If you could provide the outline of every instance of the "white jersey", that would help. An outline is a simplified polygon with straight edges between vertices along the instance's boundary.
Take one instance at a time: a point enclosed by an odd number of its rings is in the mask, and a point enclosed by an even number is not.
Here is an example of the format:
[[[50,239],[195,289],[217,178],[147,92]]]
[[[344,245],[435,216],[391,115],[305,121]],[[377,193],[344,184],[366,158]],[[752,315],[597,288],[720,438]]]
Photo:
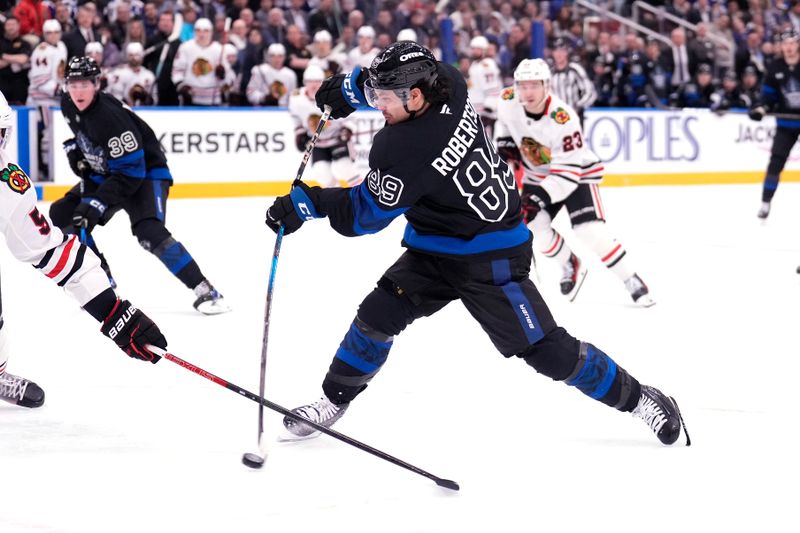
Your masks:
[[[314,65],[320,67],[324,72],[326,77],[333,76],[342,70],[342,68],[347,60],[347,56],[343,53],[331,52],[330,54],[323,58],[317,56],[313,56],[309,59],[308,66]]]
[[[475,109],[480,115],[495,118],[498,98],[502,89],[502,78],[497,64],[493,58],[484,58],[479,60],[474,61],[469,68],[468,75],[468,96]]]
[[[495,127],[495,138],[512,137],[522,156],[525,182],[541,185],[549,195],[553,203],[561,201],[571,194],[580,183],[600,183],[604,169],[601,161],[590,149],[586,143],[577,113],[561,99],[554,95],[548,96],[543,114],[538,120],[527,115],[515,94],[513,87],[501,91],[498,108],[498,117]]]
[[[251,76],[246,91],[248,101],[253,105],[263,105],[265,96],[270,96],[276,101],[278,106],[287,107],[290,94],[295,91],[297,83],[297,78],[295,72],[286,67],[279,69],[275,69],[267,63],[252,67]]]
[[[129,105],[138,105],[144,103],[136,94],[140,89],[149,95],[155,80],[154,74],[149,70],[142,66],[140,66],[134,69],[128,65],[124,65],[115,69],[108,74],[108,83],[107,92],[121,101]]]
[[[222,86],[232,87],[235,81],[235,74],[230,64],[223,53],[223,44],[213,41],[206,47],[201,47],[194,39],[182,43],[178,49],[173,65],[171,77],[174,85],[185,84],[192,88],[192,102],[201,105],[215,105],[222,103]],[[215,74],[215,68],[221,64],[225,70],[225,76],[223,80],[218,79]]]
[[[65,289],[82,307],[110,286],[108,278],[102,269],[98,257],[77,239],[77,235],[65,236],[58,227],[54,226],[48,216],[37,208],[37,195],[29,177],[16,165],[8,161],[4,152],[0,151],[0,227],[9,249],[17,259],[35,266],[39,271]]]
[[[348,53],[344,69],[346,71],[352,71],[357,66],[361,66],[362,68],[366,68],[370,67],[372,62],[376,56],[380,53],[379,49],[374,47],[365,53],[361,52],[360,47],[356,47]]]
[[[293,92],[289,98],[288,109],[295,123],[295,133],[304,129],[309,136],[313,136],[322,115],[316,104],[315,99],[308,97],[305,86]],[[328,121],[317,142],[316,146],[320,148],[328,148],[342,143],[341,138],[345,128],[354,133],[355,129],[350,119],[341,119]]]
[[[33,52],[30,59],[31,67],[28,75],[30,82],[28,94],[32,105],[58,105],[60,101],[60,89],[63,81],[67,58],[67,50],[63,42],[59,41],[56,46],[45,42],[40,43]]]

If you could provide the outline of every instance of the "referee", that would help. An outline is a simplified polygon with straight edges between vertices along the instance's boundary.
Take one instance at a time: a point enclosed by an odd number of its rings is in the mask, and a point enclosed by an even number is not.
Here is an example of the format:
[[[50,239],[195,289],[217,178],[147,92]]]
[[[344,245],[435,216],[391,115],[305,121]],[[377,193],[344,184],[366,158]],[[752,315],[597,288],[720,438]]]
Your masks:
[[[582,125],[584,110],[592,105],[597,98],[595,87],[583,67],[577,63],[569,61],[569,43],[564,38],[559,38],[554,41],[552,54],[554,63],[552,68],[551,91],[575,109],[579,116]]]

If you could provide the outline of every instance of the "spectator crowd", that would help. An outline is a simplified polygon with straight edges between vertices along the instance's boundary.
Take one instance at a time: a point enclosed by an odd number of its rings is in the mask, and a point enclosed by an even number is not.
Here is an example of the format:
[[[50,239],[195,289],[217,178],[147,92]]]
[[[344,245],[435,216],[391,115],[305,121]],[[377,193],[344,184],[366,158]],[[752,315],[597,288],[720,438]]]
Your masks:
[[[455,61],[467,78],[473,62],[490,60],[498,66],[499,83],[509,84],[516,65],[537,51],[535,40],[538,27],[544,36],[544,54],[557,70],[567,63],[579,66],[595,89],[594,107],[747,107],[757,97],[760,81],[770,63],[781,56],[780,36],[789,29],[800,31],[800,0],[650,0],[646,3],[691,24],[687,29],[645,10],[637,20],[649,32],[638,31],[603,12],[631,18],[635,9],[630,0],[597,1],[598,11],[564,0],[224,0],[0,0],[3,31],[0,40],[0,89],[12,105],[51,103],[58,95],[64,64],[73,56],[92,55],[102,67],[104,88],[131,105],[286,105],[286,95],[303,84],[303,72],[313,64],[329,75],[361,64],[367,66],[380,49],[397,40],[411,39],[426,45],[440,57],[444,48],[455,51]]]

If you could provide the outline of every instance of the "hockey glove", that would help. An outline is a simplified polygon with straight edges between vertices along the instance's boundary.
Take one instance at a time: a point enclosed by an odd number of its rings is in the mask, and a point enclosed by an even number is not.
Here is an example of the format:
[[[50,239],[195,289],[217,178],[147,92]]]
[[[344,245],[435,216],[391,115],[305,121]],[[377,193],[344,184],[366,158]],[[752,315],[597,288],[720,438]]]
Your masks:
[[[311,138],[307,133],[307,132],[303,130],[297,133],[295,139],[296,146],[299,151],[303,152],[306,150],[307,144]]]
[[[539,212],[545,209],[550,203],[550,199],[548,193],[541,187],[537,185],[529,185],[524,187],[521,199],[522,201],[522,210],[524,221],[527,225],[537,216]]]
[[[304,183],[300,181],[293,189],[290,194],[278,197],[266,213],[266,224],[277,234],[282,223],[284,227],[284,234],[287,235],[298,230],[305,221],[321,217],[316,208],[312,198],[316,196],[314,190]]]
[[[323,81],[315,96],[316,104],[320,110],[324,110],[325,105],[330,105],[332,109],[331,118],[336,119],[347,117],[358,108],[368,107],[363,91],[364,83],[367,78],[367,73],[357,66],[352,72],[345,74],[337,74]]]
[[[758,106],[748,110],[748,117],[755,121],[761,121],[767,112],[766,108],[763,106]]]
[[[118,299],[111,312],[105,319],[101,328],[101,332],[115,342],[120,349],[130,357],[148,361],[155,365],[161,358],[146,348],[149,343],[163,349],[167,348],[167,342],[163,334],[153,321],[128,301]]]
[[[496,140],[496,145],[497,151],[501,158],[511,165],[513,163],[521,164],[521,153],[512,137],[501,137]]]
[[[74,227],[86,229],[87,232],[91,232],[95,225],[101,222],[108,206],[96,198],[90,197],[84,197],[73,212],[72,221]]]
[[[219,65],[215,67],[214,72],[215,75],[218,80],[224,80],[225,78],[226,73],[225,69],[223,65]]]
[[[68,159],[70,167],[75,174],[83,179],[89,176],[90,167],[88,163],[85,159],[74,138],[72,138],[63,142],[63,147]]]

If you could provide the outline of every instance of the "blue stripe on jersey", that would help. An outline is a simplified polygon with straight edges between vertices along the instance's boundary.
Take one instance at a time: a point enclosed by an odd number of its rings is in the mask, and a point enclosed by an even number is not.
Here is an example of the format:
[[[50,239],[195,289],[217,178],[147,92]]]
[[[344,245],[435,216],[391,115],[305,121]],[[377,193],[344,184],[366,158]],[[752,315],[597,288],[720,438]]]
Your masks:
[[[155,168],[147,169],[145,178],[152,180],[161,180],[172,181],[173,179],[169,170],[168,167],[157,167]]]
[[[362,235],[375,233],[383,229],[389,225],[393,219],[407,211],[407,207],[390,210],[385,210],[379,207],[368,190],[366,181],[361,184],[351,189],[349,193],[353,211],[353,229],[356,235]]]
[[[527,340],[532,344],[537,342],[544,337],[544,332],[538,319],[535,314],[533,307],[517,282],[511,281],[510,261],[506,259],[492,261],[493,280],[495,285],[501,287],[506,297],[509,301],[520,322],[521,327],[525,332]]]
[[[103,183],[105,179],[105,177],[101,175],[93,173],[89,175],[89,179],[95,183],[99,185]]]
[[[524,223],[520,223],[516,228],[480,234],[469,240],[454,237],[434,235],[420,235],[409,224],[406,228],[403,239],[409,247],[424,251],[454,255],[466,255],[475,254],[510,248],[523,244],[529,239],[530,233]]]
[[[781,127],[793,129],[800,129],[800,120],[784,119],[779,119],[776,120],[777,125]]]
[[[145,178],[146,172],[144,153],[144,149],[140,149],[119,158],[108,160],[108,168],[110,173],[118,173],[129,177],[138,178]]]

